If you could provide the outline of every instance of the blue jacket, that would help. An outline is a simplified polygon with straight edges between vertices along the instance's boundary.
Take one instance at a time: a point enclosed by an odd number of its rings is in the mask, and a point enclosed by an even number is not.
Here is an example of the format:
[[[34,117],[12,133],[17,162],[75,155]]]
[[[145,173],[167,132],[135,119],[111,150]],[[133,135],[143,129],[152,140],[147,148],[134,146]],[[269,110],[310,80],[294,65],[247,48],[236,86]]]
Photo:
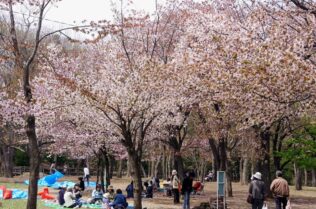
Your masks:
[[[130,183],[126,189],[127,193],[127,198],[133,198],[134,196],[133,189],[134,191],[133,187],[132,183],[131,185]]]
[[[127,207],[128,205],[127,200],[126,202],[126,197],[122,194],[116,194],[115,197],[114,202],[110,203],[110,206],[114,206],[112,207],[118,206],[122,206]]]

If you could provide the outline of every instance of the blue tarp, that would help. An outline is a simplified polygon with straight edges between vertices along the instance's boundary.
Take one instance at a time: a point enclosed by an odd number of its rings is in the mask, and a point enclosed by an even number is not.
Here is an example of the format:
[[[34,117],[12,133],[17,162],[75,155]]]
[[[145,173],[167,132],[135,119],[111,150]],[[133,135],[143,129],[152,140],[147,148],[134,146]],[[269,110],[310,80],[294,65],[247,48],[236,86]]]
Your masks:
[[[28,195],[26,191],[19,190],[17,189],[13,189],[12,192],[12,199],[27,199]]]
[[[38,181],[38,186],[45,187],[51,187],[55,189],[57,189],[62,186],[65,187],[74,187],[75,183],[70,181],[56,182],[52,185],[48,184],[43,178]],[[96,186],[96,182],[89,182],[89,187],[95,188]],[[23,182],[28,185],[29,183],[29,181],[27,180]],[[88,187],[86,182],[85,181],[85,186]]]
[[[39,178],[38,185],[40,186],[49,187],[53,185],[57,182],[57,180],[63,177],[64,175],[58,171],[56,170],[54,174],[46,176],[40,179]],[[28,185],[29,183],[29,181],[27,180],[23,182]]]

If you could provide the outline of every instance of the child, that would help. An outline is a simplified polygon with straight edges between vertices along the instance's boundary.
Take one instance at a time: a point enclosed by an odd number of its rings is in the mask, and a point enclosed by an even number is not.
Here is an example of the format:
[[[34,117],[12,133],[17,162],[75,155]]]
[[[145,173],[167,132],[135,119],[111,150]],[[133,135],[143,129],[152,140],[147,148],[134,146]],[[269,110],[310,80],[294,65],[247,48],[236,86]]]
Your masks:
[[[99,184],[97,185],[95,190],[93,190],[92,195],[92,200],[90,200],[90,204],[93,204],[102,202],[103,198],[103,193],[101,189],[101,185]]]
[[[111,208],[110,205],[110,194],[109,193],[105,193],[103,196],[103,200],[102,209],[110,209]]]

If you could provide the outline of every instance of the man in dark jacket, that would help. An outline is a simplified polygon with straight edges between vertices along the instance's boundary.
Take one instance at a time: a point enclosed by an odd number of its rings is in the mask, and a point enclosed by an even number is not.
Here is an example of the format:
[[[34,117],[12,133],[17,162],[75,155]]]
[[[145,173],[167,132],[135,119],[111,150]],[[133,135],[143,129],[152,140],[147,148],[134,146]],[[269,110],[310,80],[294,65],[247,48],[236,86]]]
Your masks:
[[[187,172],[183,181],[182,185],[182,189],[181,191],[184,196],[184,198],[183,209],[190,209],[190,195],[193,190],[192,184],[193,184],[194,173],[192,172]]]
[[[131,183],[127,186],[126,190],[127,194],[127,198],[134,198],[134,192],[133,181],[131,181]]]
[[[61,204],[61,206],[65,204],[64,193],[65,195],[66,189],[65,187],[59,187],[58,198],[58,202],[60,206]]]
[[[84,177],[80,177],[78,178],[79,182],[79,186],[82,192],[83,191],[85,190],[85,184],[83,178]]]
[[[122,190],[121,189],[117,189],[116,194],[114,200],[115,201],[109,204],[109,205],[113,207],[114,208],[125,208],[129,205],[128,204],[126,200],[126,197],[122,194]]]
[[[266,188],[264,183],[262,180],[262,176],[260,172],[258,172],[253,175],[253,179],[249,187],[249,193],[252,197],[252,209],[262,209],[262,208],[264,204],[264,200],[266,196]]]

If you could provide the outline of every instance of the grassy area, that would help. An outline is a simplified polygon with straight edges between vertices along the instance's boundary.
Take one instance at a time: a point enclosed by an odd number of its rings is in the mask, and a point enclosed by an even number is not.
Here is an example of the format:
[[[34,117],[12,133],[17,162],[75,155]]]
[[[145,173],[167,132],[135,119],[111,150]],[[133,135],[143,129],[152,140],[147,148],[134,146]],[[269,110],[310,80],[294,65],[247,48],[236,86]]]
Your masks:
[[[5,200],[7,201],[2,201],[3,207],[5,209],[22,209],[26,208],[26,200]],[[38,203],[38,209],[52,209],[48,207],[46,207],[44,206],[44,202],[40,201]]]
[[[26,190],[28,189],[28,185],[24,184],[8,183],[0,182],[0,186],[6,186],[6,188],[11,189],[17,189]]]

